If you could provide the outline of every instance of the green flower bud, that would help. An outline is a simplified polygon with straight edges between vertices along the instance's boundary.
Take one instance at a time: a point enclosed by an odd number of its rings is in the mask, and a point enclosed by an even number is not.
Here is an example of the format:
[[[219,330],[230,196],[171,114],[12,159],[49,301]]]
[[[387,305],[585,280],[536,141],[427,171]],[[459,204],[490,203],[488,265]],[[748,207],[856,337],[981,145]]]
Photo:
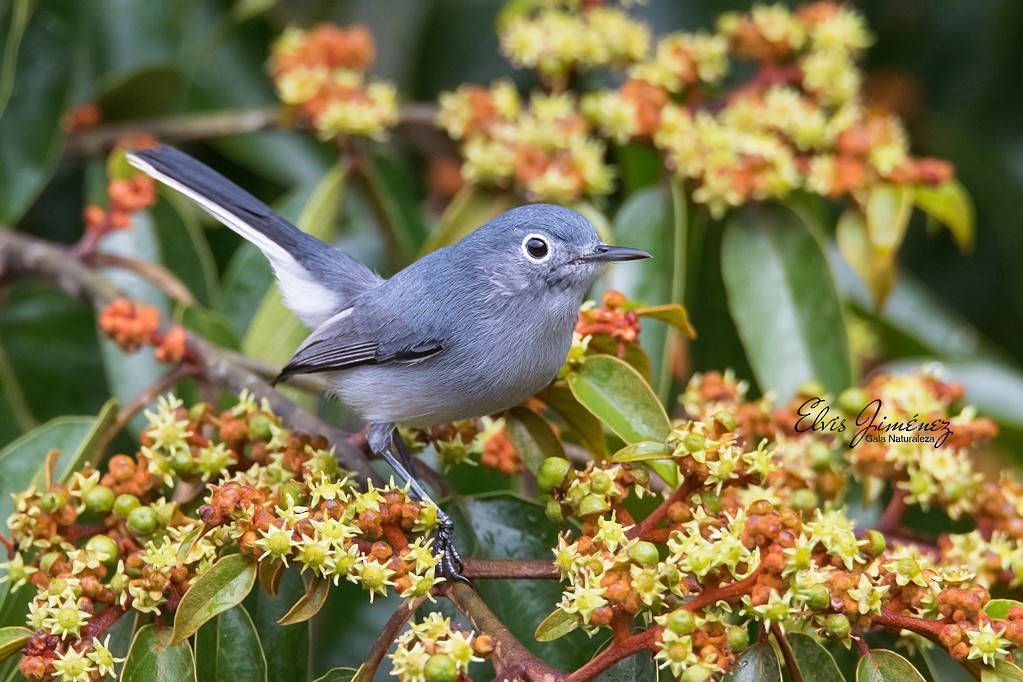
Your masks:
[[[701,494],[701,500],[708,513],[716,515],[722,511],[724,507],[721,497],[716,493],[712,491],[703,491]]]
[[[273,420],[267,415],[260,413],[252,416],[248,425],[248,433],[250,440],[257,441],[269,441],[272,437]]]
[[[173,518],[177,507],[177,503],[169,503],[161,506],[155,510],[158,524],[162,526],[169,526]]]
[[[559,488],[565,480],[572,469],[571,463],[566,459],[558,457],[550,457],[543,461],[537,473],[537,484],[540,489],[545,491],[554,488]]]
[[[868,549],[872,556],[878,556],[885,552],[887,548],[887,542],[883,533],[875,529],[871,529],[865,533],[864,538],[867,542]]]
[[[831,448],[826,444],[819,441],[814,441],[810,446],[808,450],[811,466],[816,470],[825,470],[831,467],[833,460],[833,454]]]
[[[794,509],[802,511],[809,511],[815,509],[819,504],[819,499],[816,493],[811,490],[803,488],[793,491],[790,497],[789,502]]]
[[[430,657],[427,661],[424,667],[424,677],[427,682],[455,682],[459,675],[456,663],[452,657],[446,654],[437,654]]]
[[[696,626],[696,621],[694,615],[690,612],[684,609],[678,609],[670,614],[666,622],[666,627],[677,635],[683,636],[692,633]]]
[[[712,418],[720,423],[728,431],[734,431],[737,424],[735,417],[730,411],[725,410],[721,410],[712,415]]]
[[[281,486],[280,491],[281,507],[286,509],[299,504],[305,491],[304,486],[295,481],[288,481]]]
[[[712,672],[708,667],[701,664],[697,664],[686,668],[680,678],[681,682],[705,682],[711,678]]]
[[[179,450],[174,453],[170,460],[170,466],[173,471],[179,474],[189,474],[194,468],[195,462],[189,450]]]
[[[608,493],[613,487],[614,481],[608,473],[600,470],[595,470],[591,475],[590,480],[591,490],[595,493],[603,495]]]
[[[116,515],[123,517],[127,517],[130,512],[140,506],[141,502],[136,496],[128,494],[121,494],[114,500],[113,510]]]
[[[103,485],[96,485],[84,494],[83,501],[87,510],[91,512],[103,514],[110,512],[113,508],[116,496],[110,487]]]
[[[630,547],[628,551],[628,556],[638,563],[652,566],[657,564],[660,559],[659,553],[657,547],[652,543],[645,541],[639,541]]]
[[[148,535],[156,529],[158,524],[158,520],[156,512],[150,507],[146,506],[139,506],[129,512],[127,516],[127,525],[129,530],[136,536],[143,536]]]
[[[860,413],[865,407],[869,401],[867,393],[861,388],[856,387],[847,389],[840,394],[838,400],[838,405],[841,410],[847,414],[856,415]]]
[[[47,552],[40,557],[39,562],[39,570],[48,576],[53,565],[61,556],[61,554],[57,552]]]
[[[826,391],[823,385],[818,381],[810,380],[802,383],[797,389],[797,394],[801,396],[820,397],[826,395]]]
[[[687,451],[691,453],[700,451],[704,449],[706,444],[706,439],[704,435],[696,432],[690,432],[683,440],[683,445]]]
[[[41,496],[39,505],[45,512],[50,513],[56,512],[64,506],[67,502],[66,497],[57,491],[48,491]]]

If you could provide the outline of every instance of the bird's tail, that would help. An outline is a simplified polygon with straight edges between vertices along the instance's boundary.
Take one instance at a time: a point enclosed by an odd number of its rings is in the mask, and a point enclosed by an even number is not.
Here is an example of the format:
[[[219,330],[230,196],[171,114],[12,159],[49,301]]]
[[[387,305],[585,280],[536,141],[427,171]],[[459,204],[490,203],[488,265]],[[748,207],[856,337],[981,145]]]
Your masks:
[[[128,153],[129,162],[152,177],[185,194],[228,227],[258,247],[269,260],[277,276],[286,303],[305,323],[314,328],[348,306],[353,298],[362,292],[379,284],[380,278],[363,265],[343,252],[300,230],[253,196],[206,165],[170,146],[161,145],[151,148],[141,149]]]

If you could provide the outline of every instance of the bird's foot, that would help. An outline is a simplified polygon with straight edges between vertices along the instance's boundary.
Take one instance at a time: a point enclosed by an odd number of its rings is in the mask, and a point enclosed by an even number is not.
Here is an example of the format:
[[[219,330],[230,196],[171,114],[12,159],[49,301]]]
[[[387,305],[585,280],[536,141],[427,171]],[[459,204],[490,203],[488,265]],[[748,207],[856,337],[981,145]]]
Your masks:
[[[463,575],[464,569],[464,564],[460,555],[454,545],[453,538],[454,522],[445,514],[440,517],[440,526],[437,537],[437,551],[440,558],[439,567],[441,575],[449,581],[460,582],[471,585],[471,581]]]

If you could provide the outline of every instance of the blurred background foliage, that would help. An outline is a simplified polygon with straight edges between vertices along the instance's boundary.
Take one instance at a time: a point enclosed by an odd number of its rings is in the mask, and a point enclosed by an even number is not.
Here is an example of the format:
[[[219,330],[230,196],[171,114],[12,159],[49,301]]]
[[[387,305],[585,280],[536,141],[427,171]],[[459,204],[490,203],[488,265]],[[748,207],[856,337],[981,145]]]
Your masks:
[[[0,222],[4,227],[71,245],[83,232],[82,207],[106,190],[106,156],[82,134],[67,136],[60,122],[73,104],[98,103],[105,124],[267,107],[278,103],[266,66],[272,43],[287,25],[365,23],[376,40],[375,75],[396,83],[402,103],[435,103],[442,90],[509,77],[523,90],[538,84],[533,72],[514,68],[500,55],[495,27],[505,0],[360,0],[351,1],[197,0],[0,0]],[[857,371],[943,361],[949,379],[965,383],[968,399],[1001,424],[1000,451],[1014,460],[1023,450],[1023,270],[1017,266],[1023,253],[1023,90],[1017,86],[1023,61],[1023,5],[1015,0],[870,0],[856,3],[877,39],[865,58],[865,99],[896,111],[907,125],[914,154],[949,159],[977,206],[975,248],[963,255],[951,235],[915,213],[899,255],[900,273],[893,291],[881,310],[834,249],[827,250]],[[446,203],[427,181],[427,158],[457,151],[431,124],[400,126],[386,143],[372,145],[364,182],[346,184],[336,172],[337,148],[307,132],[277,131],[217,135],[183,146],[295,220],[387,275],[415,258],[442,219]],[[127,356],[97,336],[93,310],[37,282],[20,281],[0,289],[0,446],[60,415],[96,415],[111,395],[126,401],[165,369],[147,355]],[[166,295],[129,273],[110,272],[117,285],[222,345],[280,364],[305,332],[282,322],[265,299],[272,277],[260,254],[176,196],[165,194],[154,210],[105,242],[105,249],[162,263],[190,287],[195,305],[173,305]],[[684,296],[698,334],[682,359],[669,358],[679,375],[658,387],[668,401],[691,372],[734,367],[742,378],[769,384],[753,368],[771,362],[756,353],[786,331],[765,321],[761,338],[741,337],[730,314],[720,256],[723,231],[704,209],[696,207],[686,219],[703,226],[701,239],[690,244]],[[622,186],[596,206],[619,243],[653,249],[655,261],[609,283],[652,305],[669,301],[680,272],[659,239],[673,230],[663,188],[649,157],[621,152]],[[332,594],[333,614],[358,608],[358,617],[332,618],[312,635],[333,660],[315,661],[316,670],[351,662],[351,652],[367,651],[388,609],[371,609],[343,586]],[[748,9],[752,3],[651,0],[630,10],[647,19],[657,34],[712,27],[720,11]],[[505,488],[501,474],[454,470],[453,483],[463,493]],[[547,532],[495,548],[511,556],[545,558],[552,539]],[[807,199],[800,209],[831,234],[841,211],[840,205]],[[498,212],[511,198],[481,193],[461,214],[462,221]],[[794,296],[812,289],[818,285],[813,260],[789,266]],[[804,339],[826,345],[835,341],[824,318],[805,317]],[[755,269],[764,251],[753,247],[735,275]],[[498,500],[488,503],[503,524],[509,511]],[[488,528],[476,515],[473,532],[486,539]],[[752,216],[751,226],[777,219],[772,213]],[[828,388],[849,384],[840,371]],[[665,341],[647,338],[647,348],[662,348]],[[336,406],[323,403],[317,409],[334,414]],[[559,655],[580,657],[562,644]]]

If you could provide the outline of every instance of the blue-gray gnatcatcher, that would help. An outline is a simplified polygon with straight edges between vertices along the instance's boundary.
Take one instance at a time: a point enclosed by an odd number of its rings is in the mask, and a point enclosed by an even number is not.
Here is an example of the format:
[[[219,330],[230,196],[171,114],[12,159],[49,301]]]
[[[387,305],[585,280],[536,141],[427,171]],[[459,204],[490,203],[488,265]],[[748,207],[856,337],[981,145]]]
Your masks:
[[[385,459],[421,500],[430,498],[414,476],[409,451],[396,429],[397,424],[422,427],[495,413],[513,406],[547,386],[567,357],[580,303],[606,262],[648,258],[646,251],[603,244],[591,224],[576,211],[550,205],[528,205],[503,213],[453,245],[428,254],[386,281],[340,250],[299,230],[250,194],[200,162],[172,147],[161,146],[128,154],[129,163],[191,198],[224,224],[258,247],[273,265],[286,304],[313,330],[276,380],[304,373],[327,373],[331,391],[369,423],[369,448]],[[442,557],[441,569],[449,578],[462,579],[463,564],[451,541],[453,522],[441,512],[437,548]]]

